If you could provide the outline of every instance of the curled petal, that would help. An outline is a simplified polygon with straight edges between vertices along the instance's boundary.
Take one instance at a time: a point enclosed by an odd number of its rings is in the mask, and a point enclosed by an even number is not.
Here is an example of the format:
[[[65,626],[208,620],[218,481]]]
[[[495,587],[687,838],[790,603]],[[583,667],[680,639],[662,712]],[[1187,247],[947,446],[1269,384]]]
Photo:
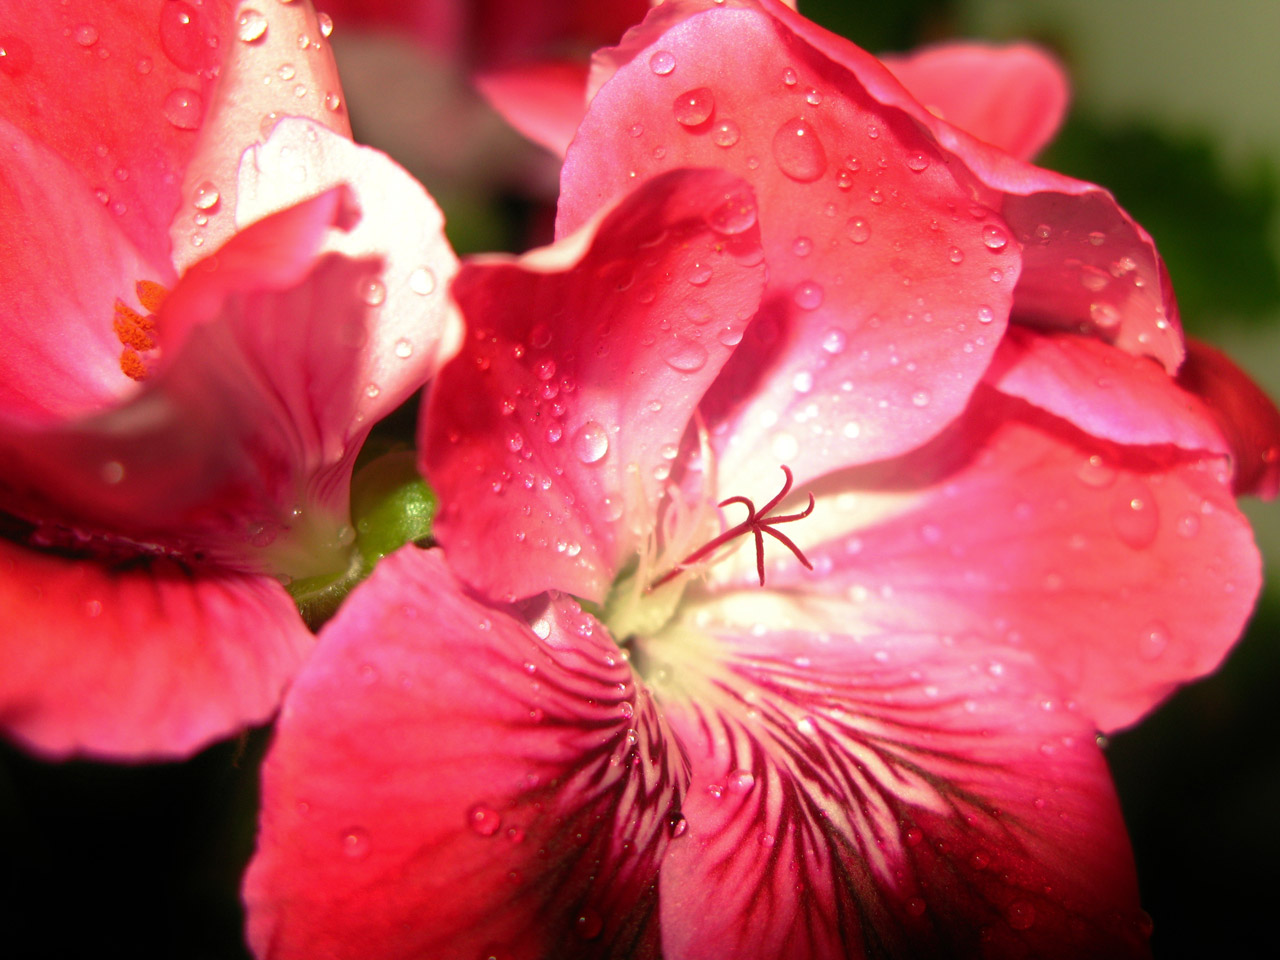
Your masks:
[[[656,955],[656,867],[672,838],[684,777],[660,715],[601,625],[568,600],[539,601],[525,610],[528,621],[470,599],[436,553],[408,547],[386,559],[325,628],[314,658],[290,691],[264,772],[264,804],[257,851],[246,881],[250,942],[262,960],[358,955],[364,958],[599,957]]]
[[[875,637],[849,634],[835,604],[815,616],[825,631],[787,624],[791,614],[814,617],[813,609],[755,595],[719,597],[691,614],[715,648],[721,670],[688,704],[663,696],[667,717],[686,749],[693,770],[685,806],[689,843],[671,847],[661,879],[664,956],[688,960],[722,956],[855,957],[907,956],[1060,957],[1144,957],[1147,953],[1131,855],[1118,805],[1088,717],[1067,706],[1056,680],[1020,651],[1009,655],[969,635],[905,634]]]
[[[1253,494],[1268,499],[1274,498],[1280,489],[1280,414],[1272,400],[1229,358],[1219,350],[1197,341],[1189,341],[1187,360],[1179,371],[1178,382],[1183,388],[1203,400],[1230,444],[1235,470],[1233,489],[1237,495]]]
[[[960,411],[998,343],[1010,310],[1021,262],[1018,243],[996,210],[1002,198],[986,190],[901,108],[879,102],[854,71],[828,57],[756,4],[662,4],[623,44],[627,58],[596,93],[563,166],[557,228],[560,235],[577,228],[603,203],[629,189],[630,178],[684,165],[720,167],[744,178],[756,192],[769,278],[764,302],[703,408],[714,436],[723,432],[722,469],[755,498],[772,486],[779,461],[792,465],[799,483],[833,468],[891,456],[924,442]],[[735,50],[733,58],[707,57],[706,50]]]
[[[286,592],[271,578],[196,570],[164,558],[136,559],[115,564],[73,559],[27,550],[0,538],[0,606],[5,624],[0,649],[0,728],[38,752],[54,757],[82,755],[113,759],[150,760],[180,757],[271,716],[282,690],[314,643]]]
[[[882,57],[885,66],[929,112],[980,139],[1024,160],[1030,160],[1053,138],[1065,115],[1069,98],[1069,83],[1061,64],[1044,50],[1025,43],[1002,47],[973,43],[950,43],[922,49],[905,55]]]
[[[1227,453],[1226,443],[1211,411],[1191,393],[1179,388],[1160,365],[1096,340],[1064,333],[1053,333],[1017,326],[1008,330],[985,381],[1008,395],[1020,397],[1093,435],[1128,445],[1172,444],[1187,450],[1215,453]]]
[[[564,156],[586,109],[587,65],[575,62],[543,62],[491,70],[477,76],[475,83],[485,97],[520,133],[559,156]]]
[[[1181,684],[1214,670],[1244,627],[1260,587],[1260,560],[1246,521],[1235,506],[1226,456],[1183,451],[1171,446],[1127,447],[1083,434],[1063,421],[983,387],[968,414],[937,441],[900,460],[838,475],[814,487],[823,528],[796,523],[791,531],[815,567],[812,574],[793,565],[769,572],[771,586],[848,597],[870,630],[965,632],[1033,654],[1064,681],[1064,687],[1103,731],[1130,725]]]
[[[753,193],[738,179],[716,171],[677,171],[648,181],[580,233],[514,261],[489,259],[464,266],[452,291],[469,325],[462,352],[437,377],[422,425],[424,470],[445,504],[435,529],[461,576],[493,595],[515,600],[551,588],[600,601],[623,561],[653,527],[657,504],[693,411],[737,343],[724,331],[739,329],[755,314],[764,280]]]

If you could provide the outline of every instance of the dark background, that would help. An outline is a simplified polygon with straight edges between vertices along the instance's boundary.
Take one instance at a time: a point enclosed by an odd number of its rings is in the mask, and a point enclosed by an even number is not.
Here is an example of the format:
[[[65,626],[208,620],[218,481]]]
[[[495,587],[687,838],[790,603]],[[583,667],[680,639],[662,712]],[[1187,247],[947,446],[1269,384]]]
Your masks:
[[[48,765],[0,743],[0,957],[127,957],[229,960],[246,957],[237,883],[252,851],[258,767],[270,736],[266,729],[212,747],[186,763],[128,766],[75,762]],[[1261,956],[1259,944],[1274,943],[1272,928],[1278,884],[1260,880],[1280,864],[1280,717],[1274,692],[1280,677],[1280,593],[1273,581],[1246,636],[1219,673],[1177,695],[1137,728],[1114,736],[1107,749],[1136,851],[1145,904],[1155,921],[1153,944],[1159,957]],[[1170,266],[1189,334],[1231,343],[1274,345],[1280,300],[1273,236],[1276,190],[1275,162],[1261,153],[1243,172],[1225,162],[1210,130],[1170,129],[1152,116],[1104,120],[1083,100],[1042,164],[1108,186],[1155,237]],[[951,0],[914,0],[895,4],[810,0],[801,10],[872,50],[898,50],[959,34],[964,12]],[[432,181],[423,176],[450,216],[450,233],[461,252],[487,247],[519,248],[546,226],[535,203],[509,182],[472,184],[466,193]],[[1057,50],[1074,71],[1088,69],[1087,55],[1069,33],[1046,30],[1035,38]],[[361,137],[360,104],[347,89],[357,133]],[[1262,510],[1265,542],[1278,524]],[[402,156],[407,166],[421,170],[420,158]]]

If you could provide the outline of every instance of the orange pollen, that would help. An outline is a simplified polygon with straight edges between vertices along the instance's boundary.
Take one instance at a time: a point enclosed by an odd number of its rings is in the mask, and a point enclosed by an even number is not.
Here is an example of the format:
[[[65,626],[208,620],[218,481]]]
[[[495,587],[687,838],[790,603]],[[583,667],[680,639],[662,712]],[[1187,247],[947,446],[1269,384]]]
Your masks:
[[[128,377],[135,380],[145,379],[148,372],[141,354],[155,349],[157,345],[153,335],[155,330],[156,316],[167,295],[167,290],[159,283],[143,280],[136,283],[135,290],[138,300],[146,314],[141,314],[117,298],[114,306],[113,329],[123,348],[120,358],[120,369]]]

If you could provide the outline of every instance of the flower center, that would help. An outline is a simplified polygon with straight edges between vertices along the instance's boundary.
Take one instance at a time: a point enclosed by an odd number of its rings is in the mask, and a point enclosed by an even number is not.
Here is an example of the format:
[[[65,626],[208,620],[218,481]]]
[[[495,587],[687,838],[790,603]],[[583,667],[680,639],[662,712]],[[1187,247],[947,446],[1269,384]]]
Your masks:
[[[137,382],[145,379],[149,372],[141,354],[155,350],[157,345],[153,335],[155,328],[156,316],[168,292],[162,285],[151,281],[141,280],[136,283],[136,293],[138,301],[146,313],[139,313],[117,298],[114,306],[113,329],[122,347],[120,358],[120,369],[127,376]]]

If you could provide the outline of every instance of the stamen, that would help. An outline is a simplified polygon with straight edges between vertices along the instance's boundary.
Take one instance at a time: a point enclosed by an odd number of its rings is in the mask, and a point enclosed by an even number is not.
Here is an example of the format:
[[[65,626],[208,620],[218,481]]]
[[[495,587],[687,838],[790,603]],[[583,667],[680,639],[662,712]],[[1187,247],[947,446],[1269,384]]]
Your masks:
[[[742,503],[748,510],[748,518],[724,532],[686,557],[663,576],[650,585],[650,591],[668,582],[709,555],[719,547],[748,532],[753,533],[756,549],[757,571],[761,587],[765,582],[763,534],[767,533],[787,547],[806,568],[813,570],[812,565],[799,548],[789,537],[773,528],[778,524],[797,521],[811,515],[815,505],[814,497],[810,492],[808,505],[802,512],[770,518],[769,513],[785,498],[792,488],[793,476],[787,465],[781,465],[785,478],[782,489],[758,512],[751,500],[744,496],[733,496],[719,503],[722,508],[733,503]]]
[[[146,378],[148,371],[141,354],[154,349],[157,345],[153,336],[156,319],[154,315],[160,308],[168,292],[161,284],[145,280],[136,282],[135,289],[139,302],[148,313],[144,315],[139,313],[117,298],[114,306],[113,329],[123,348],[120,357],[120,369],[126,376],[139,381]]]

